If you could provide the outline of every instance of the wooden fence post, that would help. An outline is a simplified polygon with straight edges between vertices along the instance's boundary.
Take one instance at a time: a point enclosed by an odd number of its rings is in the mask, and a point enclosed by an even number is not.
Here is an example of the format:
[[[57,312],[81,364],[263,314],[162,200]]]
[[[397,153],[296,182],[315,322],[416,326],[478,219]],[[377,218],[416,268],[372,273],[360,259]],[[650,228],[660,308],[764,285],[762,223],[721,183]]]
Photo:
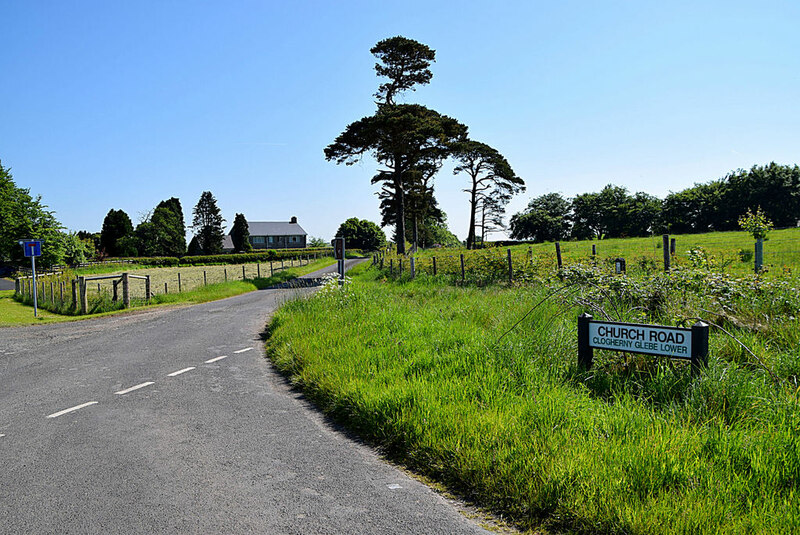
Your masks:
[[[508,275],[509,283],[513,283],[513,275],[512,256],[512,252],[510,248],[507,250],[508,268]]]
[[[168,282],[165,281],[164,284],[164,291],[165,295],[168,294]]]
[[[242,280],[244,281],[246,279],[246,275],[245,266],[243,263],[242,268]]]
[[[663,259],[664,261],[664,269],[666,272],[670,271],[670,254],[669,249],[670,245],[669,238],[669,234],[664,234],[662,237]]]
[[[597,253],[597,251],[596,244],[592,244],[592,257],[595,257]]]
[[[204,286],[207,286],[207,275],[206,270],[203,271],[204,281]]]
[[[112,301],[115,302],[118,300],[118,285],[121,280],[122,279],[118,280],[114,280],[112,283],[112,289],[113,287],[112,296]]]
[[[19,277],[18,277],[16,278],[15,279],[15,295],[17,295],[21,293],[21,281]]]
[[[692,337],[691,342],[691,367],[692,373],[696,375],[701,369],[707,366],[708,362],[709,336],[709,325],[701,320],[691,326]]]
[[[51,280],[50,285],[51,294],[50,295],[51,299],[51,303],[54,307],[55,303],[54,286],[54,282],[52,281]]]
[[[260,270],[260,263],[257,263],[257,278],[261,279]]]
[[[560,271],[563,268],[562,257],[561,251],[560,242],[555,242],[555,247],[557,259],[557,266]]]
[[[460,256],[461,274],[462,282],[465,282],[465,264],[464,255],[463,252]]]
[[[670,241],[670,254],[674,256],[676,252],[676,238],[671,238]]]
[[[150,303],[151,295],[151,282],[150,275],[146,275],[145,282],[145,287],[146,299],[148,304]]]
[[[273,262],[271,261],[269,262],[270,268],[270,276],[271,278],[274,274],[273,266]]]
[[[181,275],[179,271],[177,274],[178,288],[178,293],[181,293],[182,291]]]
[[[584,370],[588,370],[592,367],[593,351],[590,345],[589,332],[589,326],[590,322],[593,318],[593,316],[587,313],[583,313],[578,318],[578,366]]]
[[[80,303],[80,310],[82,315],[87,314],[88,306],[87,285],[85,277],[79,277]]]
[[[435,255],[432,259],[433,263],[432,261],[433,275],[436,276],[437,274],[437,267],[436,258]]]
[[[224,279],[226,283],[228,279],[227,278],[227,269],[225,266],[224,271]]]
[[[410,259],[410,276],[412,280],[415,276],[415,258],[412,256]]]
[[[71,281],[72,291],[72,308],[75,309],[78,307],[78,279],[74,279]]]
[[[61,305],[63,305],[64,299],[63,295],[64,293],[64,288],[65,284],[63,280],[59,283],[60,297],[60,301]]]
[[[122,272],[122,284],[123,308],[130,308],[130,297],[129,278],[129,274],[126,272]]]

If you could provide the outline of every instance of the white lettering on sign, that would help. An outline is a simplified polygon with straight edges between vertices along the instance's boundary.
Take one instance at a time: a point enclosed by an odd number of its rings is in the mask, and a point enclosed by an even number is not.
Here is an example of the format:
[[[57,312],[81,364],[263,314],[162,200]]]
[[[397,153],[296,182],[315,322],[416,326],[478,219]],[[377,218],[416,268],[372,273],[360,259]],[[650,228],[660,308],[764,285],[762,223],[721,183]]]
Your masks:
[[[691,357],[691,330],[658,326],[603,323],[591,321],[589,325],[589,344],[593,348],[632,352],[639,352],[687,359]]]

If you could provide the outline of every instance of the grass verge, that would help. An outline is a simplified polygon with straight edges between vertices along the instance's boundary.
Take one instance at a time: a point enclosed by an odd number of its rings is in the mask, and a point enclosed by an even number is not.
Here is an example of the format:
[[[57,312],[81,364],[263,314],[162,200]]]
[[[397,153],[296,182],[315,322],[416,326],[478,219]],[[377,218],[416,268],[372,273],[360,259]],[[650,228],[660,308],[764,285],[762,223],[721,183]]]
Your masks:
[[[581,310],[558,299],[547,300],[506,336],[500,336],[548,293],[547,287],[451,287],[441,279],[421,277],[414,282],[389,283],[373,270],[356,269],[359,274],[344,289],[325,287],[312,298],[290,302],[277,312],[269,329],[268,352],[275,364],[325,412],[383,449],[390,457],[518,523],[523,529],[581,533],[791,533],[800,531],[800,508],[796,497],[800,475],[800,411],[792,374],[776,384],[769,374],[745,361],[742,350],[719,333],[712,334],[710,367],[704,375],[693,379],[687,366],[655,359],[605,354],[590,373],[577,370],[576,321]],[[797,360],[796,337],[783,342],[768,336],[771,352]]]

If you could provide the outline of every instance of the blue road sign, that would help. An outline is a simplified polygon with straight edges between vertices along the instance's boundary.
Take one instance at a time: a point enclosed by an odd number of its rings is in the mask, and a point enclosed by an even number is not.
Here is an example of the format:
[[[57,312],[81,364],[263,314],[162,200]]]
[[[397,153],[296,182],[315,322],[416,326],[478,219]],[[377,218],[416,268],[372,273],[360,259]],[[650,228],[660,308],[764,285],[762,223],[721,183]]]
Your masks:
[[[36,257],[41,256],[41,252],[42,240],[25,240],[20,242],[23,247],[25,257]]]

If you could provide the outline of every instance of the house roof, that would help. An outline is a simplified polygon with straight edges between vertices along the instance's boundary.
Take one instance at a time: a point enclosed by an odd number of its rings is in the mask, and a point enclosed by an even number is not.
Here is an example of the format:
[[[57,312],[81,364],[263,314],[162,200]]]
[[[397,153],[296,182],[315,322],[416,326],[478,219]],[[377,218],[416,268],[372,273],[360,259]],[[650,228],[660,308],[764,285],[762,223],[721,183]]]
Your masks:
[[[225,250],[234,250],[234,246],[231,235],[225,235],[223,236],[223,240],[222,249]]]
[[[298,223],[284,222],[258,222],[248,221],[249,234],[252,236],[291,236],[308,235]]]

